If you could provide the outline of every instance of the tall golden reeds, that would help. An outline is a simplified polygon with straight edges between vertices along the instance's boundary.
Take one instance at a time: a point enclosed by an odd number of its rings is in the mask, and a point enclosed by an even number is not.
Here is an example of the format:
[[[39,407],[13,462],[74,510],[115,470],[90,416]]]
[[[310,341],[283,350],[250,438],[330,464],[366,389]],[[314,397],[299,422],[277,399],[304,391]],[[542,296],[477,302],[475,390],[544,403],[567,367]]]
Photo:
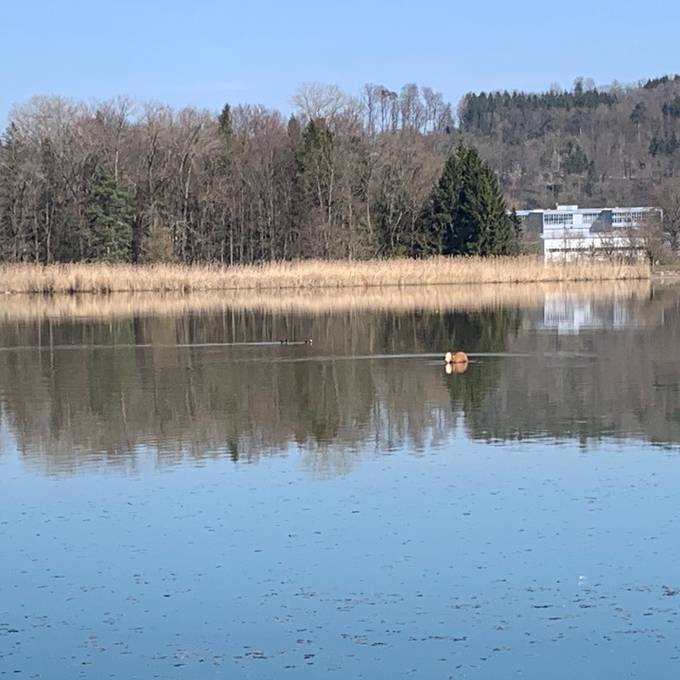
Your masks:
[[[650,278],[650,267],[644,263],[629,264],[586,260],[563,263],[548,263],[536,257],[523,256],[496,258],[456,257],[439,257],[422,260],[402,259],[351,262],[343,261],[305,261],[229,267],[169,265],[62,264],[45,266],[24,264],[0,266],[0,293],[79,293],[102,294],[117,292],[182,292],[221,290],[258,290],[363,288],[397,286],[459,284],[619,280],[646,279]]]

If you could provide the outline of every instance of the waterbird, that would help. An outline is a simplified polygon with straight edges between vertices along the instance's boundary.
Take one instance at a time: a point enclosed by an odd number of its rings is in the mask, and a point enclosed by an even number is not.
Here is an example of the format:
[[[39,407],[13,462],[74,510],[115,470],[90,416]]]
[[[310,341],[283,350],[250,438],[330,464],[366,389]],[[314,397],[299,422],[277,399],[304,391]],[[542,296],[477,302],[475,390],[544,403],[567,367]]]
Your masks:
[[[312,345],[314,341],[310,338],[302,341],[296,341],[290,340],[287,338],[279,340],[280,344],[301,345],[303,344],[308,345]]]

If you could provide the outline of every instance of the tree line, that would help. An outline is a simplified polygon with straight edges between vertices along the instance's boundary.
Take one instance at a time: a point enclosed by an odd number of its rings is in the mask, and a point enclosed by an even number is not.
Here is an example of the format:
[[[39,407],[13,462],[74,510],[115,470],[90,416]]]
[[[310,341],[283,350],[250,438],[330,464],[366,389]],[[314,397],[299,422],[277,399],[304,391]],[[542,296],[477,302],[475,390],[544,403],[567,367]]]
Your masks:
[[[676,116],[680,86],[678,77],[664,77],[633,87],[598,88],[579,80],[569,92],[553,88],[545,94],[493,93],[466,96],[456,111],[433,89],[406,84],[398,93],[380,85],[366,85],[355,98],[332,86],[306,85],[295,94],[293,116],[255,105],[225,106],[219,114],[193,108],[177,110],[158,104],[138,104],[123,97],[91,104],[41,96],[13,109],[0,142],[0,260],[18,262],[109,261],[246,263],[306,258],[351,259],[457,253],[497,254],[517,251],[517,225],[506,208],[547,207],[559,200],[591,205],[678,203],[680,117]]]

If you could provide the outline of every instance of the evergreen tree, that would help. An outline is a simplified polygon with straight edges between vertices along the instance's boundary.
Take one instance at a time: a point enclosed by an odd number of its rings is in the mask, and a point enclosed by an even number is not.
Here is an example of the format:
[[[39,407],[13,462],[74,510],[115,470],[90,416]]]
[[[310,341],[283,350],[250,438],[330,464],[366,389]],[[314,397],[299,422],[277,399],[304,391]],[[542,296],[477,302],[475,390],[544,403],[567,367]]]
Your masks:
[[[231,109],[230,104],[226,103],[218,117],[218,128],[221,139],[226,145],[230,142],[233,135],[233,128],[231,116]]]
[[[233,194],[234,190],[236,173],[233,161],[236,151],[234,129],[230,104],[226,103],[218,117],[218,147],[216,153],[216,178],[219,197],[216,201],[216,213],[219,224],[217,241],[220,249],[219,259],[223,262],[228,261],[230,265],[234,265],[235,253],[235,223]],[[167,252],[162,258],[167,259]]]
[[[230,105],[226,103],[223,108],[217,119],[218,135],[219,143],[217,155],[218,165],[222,174],[226,177],[230,174],[232,158],[234,151],[234,132]]]
[[[121,262],[130,260],[133,229],[133,216],[129,197],[126,191],[119,187],[111,173],[103,165],[96,163],[91,180],[84,213],[83,255],[88,261],[100,261]]]
[[[456,222],[461,180],[461,157],[462,149],[460,145],[456,152],[450,155],[445,164],[441,177],[432,195],[430,211],[425,218],[427,222],[427,234],[423,244],[424,254],[438,253],[439,254],[454,252],[459,244],[454,244],[454,226]]]
[[[452,247],[447,254],[465,254],[486,255],[490,245],[491,235],[485,223],[485,216],[492,208],[492,198],[489,194],[485,175],[483,162],[474,148],[461,145],[458,152],[461,159],[460,181],[453,233]]]
[[[577,143],[569,142],[567,149],[567,155],[563,164],[563,168],[566,173],[573,174],[578,174],[586,172],[590,165],[589,159],[585,153]]]
[[[447,161],[430,203],[427,246],[426,251],[449,255],[460,254],[474,254],[483,256],[512,254],[517,251],[517,231],[512,217],[508,211],[495,174],[489,165],[482,160],[476,150],[461,143]]]
[[[477,202],[479,209],[475,217],[476,222],[475,226],[480,235],[472,245],[472,252],[485,256],[509,255],[517,252],[518,248],[515,226],[504,199],[495,173],[488,164],[482,161],[473,149],[476,159],[475,163],[479,164],[479,176],[477,192]]]

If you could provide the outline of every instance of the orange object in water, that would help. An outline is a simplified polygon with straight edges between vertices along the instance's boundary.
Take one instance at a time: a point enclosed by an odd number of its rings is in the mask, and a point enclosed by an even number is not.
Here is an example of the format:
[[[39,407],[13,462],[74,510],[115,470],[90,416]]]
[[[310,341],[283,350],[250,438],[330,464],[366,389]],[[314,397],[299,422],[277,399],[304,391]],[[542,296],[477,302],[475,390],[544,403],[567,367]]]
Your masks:
[[[445,371],[447,375],[456,374],[461,374],[467,371],[468,367],[468,363],[467,362],[463,363],[445,363]]]
[[[462,351],[456,351],[454,352],[447,352],[445,356],[445,360],[447,364],[467,364],[468,360],[467,354]]]

